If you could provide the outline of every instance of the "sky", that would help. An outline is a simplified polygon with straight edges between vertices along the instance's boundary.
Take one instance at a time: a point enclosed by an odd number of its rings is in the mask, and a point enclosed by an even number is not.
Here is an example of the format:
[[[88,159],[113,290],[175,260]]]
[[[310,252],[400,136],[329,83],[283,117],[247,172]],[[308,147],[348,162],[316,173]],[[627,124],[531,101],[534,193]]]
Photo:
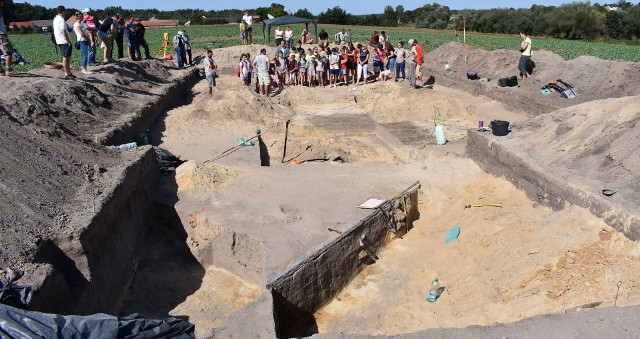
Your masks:
[[[238,9],[264,7],[269,7],[273,2],[285,5],[285,9],[290,12],[294,12],[302,8],[306,8],[316,15],[328,8],[339,6],[351,14],[361,14],[382,13],[387,4],[395,7],[401,4],[407,10],[412,10],[426,4],[435,2],[447,6],[451,9],[485,9],[502,7],[529,8],[534,4],[550,6],[556,6],[573,1],[551,0],[536,0],[532,1],[522,0],[463,1],[459,0],[406,0],[402,1],[390,0],[360,0],[326,1],[277,0],[261,1],[235,0],[192,0],[183,2],[176,1],[140,0],[130,1],[112,0],[100,1],[98,6],[96,1],[80,0],[36,0],[28,2],[35,5],[40,5],[51,8],[61,5],[71,8],[82,9],[86,7],[104,8],[110,6],[120,6],[127,9],[154,8],[161,10],[172,10],[180,8],[195,8],[207,10]],[[26,1],[14,0],[14,2],[27,2]]]

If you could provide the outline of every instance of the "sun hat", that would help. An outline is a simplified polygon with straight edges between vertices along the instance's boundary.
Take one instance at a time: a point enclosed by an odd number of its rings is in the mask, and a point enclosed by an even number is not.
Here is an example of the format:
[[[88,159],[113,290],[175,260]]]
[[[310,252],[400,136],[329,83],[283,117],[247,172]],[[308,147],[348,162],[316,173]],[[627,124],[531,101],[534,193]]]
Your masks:
[[[410,39],[408,42],[408,44],[413,45],[411,44],[415,43],[415,40],[414,39]]]
[[[91,11],[91,9],[87,7],[88,8],[86,8],[81,12],[84,13],[90,13]]]

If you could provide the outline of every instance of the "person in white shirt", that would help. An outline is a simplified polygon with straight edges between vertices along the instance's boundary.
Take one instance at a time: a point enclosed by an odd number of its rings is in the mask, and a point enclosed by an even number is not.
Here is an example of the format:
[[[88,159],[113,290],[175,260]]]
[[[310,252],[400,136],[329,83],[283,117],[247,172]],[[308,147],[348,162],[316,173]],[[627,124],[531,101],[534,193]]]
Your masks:
[[[344,28],[341,28],[341,31],[335,34],[334,37],[336,44],[340,45],[344,45],[346,41],[346,33]]]
[[[287,26],[285,31],[284,34],[284,38],[286,42],[286,47],[290,49],[293,47],[293,32],[290,27],[291,26]]]
[[[207,57],[203,60],[205,73],[209,89],[208,95],[212,95],[213,87],[216,86],[215,76],[215,72],[217,68],[217,64],[215,62],[212,57],[213,53],[212,50],[207,50]]]
[[[252,36],[253,26],[252,28],[253,17],[250,15],[248,10],[244,10],[244,14],[242,18],[243,21],[245,22],[247,35],[250,46],[252,43]]]
[[[284,40],[283,39],[284,31],[281,30],[281,26],[279,25],[278,25],[274,33],[275,33],[275,40],[276,46],[280,46],[280,42]]]
[[[64,6],[57,6],[57,14],[53,21],[52,26],[56,42],[62,57],[62,61],[65,79],[75,78],[70,69],[70,63],[72,51],[72,47],[68,27],[64,18],[65,8]]]
[[[269,67],[269,59],[266,54],[266,48],[261,48],[260,55],[255,58],[252,65],[257,71],[258,75],[258,80],[260,87],[260,94],[267,96],[270,94],[270,76],[268,71]]]
[[[80,12],[76,12],[75,17],[76,21],[73,26],[73,29],[76,35],[77,41],[80,47],[81,53],[81,65],[83,74],[92,74],[93,72],[88,71],[87,66],[89,59],[89,51],[93,42],[92,36],[88,30],[87,24],[83,22],[84,14]]]
[[[521,54],[518,67],[520,71],[520,75],[522,79],[527,78],[531,75],[527,70],[526,64],[531,58],[531,47],[532,43],[531,39],[527,35],[525,31],[520,32],[520,37],[522,38],[522,42],[520,46],[520,50]]]

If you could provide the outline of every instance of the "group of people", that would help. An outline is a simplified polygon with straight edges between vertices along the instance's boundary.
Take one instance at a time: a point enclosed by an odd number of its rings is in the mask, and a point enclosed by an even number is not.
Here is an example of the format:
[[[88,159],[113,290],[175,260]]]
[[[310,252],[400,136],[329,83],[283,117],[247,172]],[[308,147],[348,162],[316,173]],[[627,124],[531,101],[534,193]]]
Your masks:
[[[389,80],[400,81],[409,80],[409,88],[413,89],[417,88],[417,82],[422,80],[420,67],[424,62],[424,54],[422,46],[418,44],[416,40],[410,39],[406,48],[404,42],[399,41],[395,50],[388,38],[374,46],[349,43],[344,45],[331,48],[322,43],[310,48],[304,49],[300,40],[290,49],[289,44],[285,38],[278,40],[279,45],[275,51],[275,55],[272,59],[267,56],[266,49],[262,49],[261,54],[252,61],[250,54],[242,54],[236,69],[237,76],[242,83],[249,86],[254,78],[256,82],[256,91],[262,94],[268,95],[272,88],[282,89],[286,86],[331,87],[350,84],[363,85],[367,83],[369,76],[369,65],[373,68],[374,81],[385,81]],[[408,62],[408,77],[406,70]]]
[[[96,23],[95,18],[91,14],[91,9],[87,8],[74,14],[75,20],[72,29],[76,37],[76,43],[72,44],[72,38],[65,17],[66,8],[62,6],[57,6],[57,14],[52,25],[54,40],[61,55],[65,79],[76,78],[69,67],[73,48],[80,50],[81,56],[81,73],[86,74],[92,74],[88,67],[96,64],[95,55],[99,42],[103,48],[103,64],[113,62],[113,41],[118,47],[118,59],[123,58],[123,44],[126,39],[128,55],[130,59],[136,61],[142,59],[140,48],[144,49],[146,59],[151,58],[148,44],[145,39],[145,27],[133,17],[126,21],[118,15],[108,15],[100,22]]]

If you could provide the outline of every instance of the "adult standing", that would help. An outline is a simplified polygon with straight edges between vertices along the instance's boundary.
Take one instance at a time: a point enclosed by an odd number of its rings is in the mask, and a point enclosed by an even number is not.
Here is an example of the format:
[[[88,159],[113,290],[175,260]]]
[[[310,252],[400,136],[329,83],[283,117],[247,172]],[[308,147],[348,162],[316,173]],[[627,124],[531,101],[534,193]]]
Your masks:
[[[294,34],[290,27],[291,26],[287,26],[285,31],[284,34],[284,40],[285,38],[287,48],[291,49],[293,46],[293,38]]]
[[[144,25],[139,21],[135,24],[137,25],[137,29],[138,47],[137,54],[140,59],[142,58],[139,48],[142,47],[144,50],[146,59],[151,59],[149,46],[145,38],[146,29]]]
[[[204,65],[205,73],[209,89],[208,95],[212,95],[213,89],[216,85],[215,76],[215,72],[217,69],[217,65],[212,57],[212,50],[207,50],[207,57],[203,60]]]
[[[0,0],[0,49],[5,56],[6,70],[0,65],[0,75],[4,76],[5,75],[10,76],[13,74],[12,63],[12,59],[14,51],[13,47],[8,37],[3,15],[4,0]]]
[[[112,43],[110,33],[115,30],[115,20],[112,16],[108,15],[105,19],[102,24],[98,30],[98,38],[106,45],[103,52],[103,56],[104,60],[103,63],[108,63],[114,61],[111,57],[112,53]]]
[[[283,39],[284,31],[282,30],[280,25],[277,25],[277,27],[274,33],[275,33],[275,40],[276,46],[280,46],[281,45],[281,41],[283,41]]]
[[[358,43],[357,47],[360,51],[358,59],[357,72],[357,79],[355,84],[358,85],[362,76],[364,77],[363,81],[366,85],[368,74],[368,65],[370,54],[366,46],[359,44]]]
[[[285,60],[288,60],[290,52],[285,43],[285,39],[281,39],[280,43],[276,49],[275,52],[276,56],[277,54],[278,56],[281,51]]]
[[[248,44],[252,46],[253,26],[253,17],[250,15],[248,10],[244,10],[242,20],[244,21],[245,25],[245,29],[247,33]]]
[[[395,49],[393,47],[389,41],[385,41],[385,49],[387,60],[387,69],[391,71],[390,76],[390,78],[395,78],[395,65],[397,57]]]
[[[95,24],[95,18],[91,14],[91,8],[85,8],[82,12],[83,16],[82,23],[84,23],[87,29],[92,36],[92,40],[93,44],[89,46],[89,55],[88,64],[92,66],[96,64],[95,56],[97,49],[96,42],[96,34],[97,28]]]
[[[260,88],[260,94],[261,94],[266,96],[270,94],[270,77],[268,72],[269,68],[269,60],[266,54],[266,49],[262,48],[260,51],[260,55],[255,58],[252,65],[257,71],[258,77],[258,81]]]
[[[408,77],[410,89],[416,89],[416,79],[417,59],[417,55],[416,42],[413,38],[408,41],[409,46],[411,46],[408,59],[409,65]]]
[[[370,39],[369,46],[373,47],[374,49],[377,48],[377,47],[379,43],[379,36],[377,31],[374,31]]]
[[[177,35],[173,37],[173,41],[174,49],[175,50],[177,55],[178,67],[182,70],[185,66],[186,52],[184,39],[182,31],[178,31]]]
[[[138,41],[137,40],[137,26],[135,23],[135,17],[131,16],[126,26],[125,37],[126,37],[128,49],[128,55],[131,60],[136,61],[138,60],[136,53],[137,49],[138,49],[137,45]]]
[[[115,21],[116,36],[115,40],[117,47],[117,58],[122,60],[123,56],[124,32],[126,28],[126,25],[124,19],[118,14],[114,15]]]
[[[346,41],[346,33],[344,27],[342,27],[340,31],[334,35],[334,39],[337,45],[344,45]]]
[[[521,54],[518,67],[520,71],[520,76],[522,79],[527,78],[531,75],[527,70],[527,64],[531,58],[531,47],[532,43],[531,39],[527,35],[525,31],[521,31],[520,36],[522,40],[520,47]]]
[[[389,38],[386,33],[385,31],[381,31],[381,33],[379,37],[379,43],[382,44],[386,44],[384,43],[389,42]]]
[[[190,37],[187,32],[186,29],[183,33],[185,48],[186,55],[188,56],[188,63],[191,67],[193,65],[192,54],[192,50],[190,42],[191,42]]]
[[[404,48],[404,42],[400,41],[398,44],[398,48],[396,52],[396,57],[397,55],[395,67],[396,65],[395,73],[396,71],[395,81],[397,82],[400,77],[400,74],[402,74],[402,80],[406,79],[405,66],[405,61],[407,56],[407,52]]]
[[[57,6],[57,15],[53,20],[52,27],[57,45],[59,50],[62,57],[62,61],[65,79],[75,78],[70,69],[70,63],[72,51],[72,47],[68,27],[64,18],[65,8],[64,6]]]
[[[76,21],[73,26],[73,29],[76,35],[77,41],[80,47],[81,55],[81,66],[83,74],[92,74],[93,72],[88,71],[87,67],[89,58],[89,50],[91,46],[92,42],[92,37],[90,33],[87,29],[86,24],[82,22],[83,20],[83,13],[77,12],[76,11],[75,16]]]
[[[416,75],[417,81],[423,84],[422,77],[422,66],[424,62],[424,53],[423,48],[415,39],[416,57]]]

